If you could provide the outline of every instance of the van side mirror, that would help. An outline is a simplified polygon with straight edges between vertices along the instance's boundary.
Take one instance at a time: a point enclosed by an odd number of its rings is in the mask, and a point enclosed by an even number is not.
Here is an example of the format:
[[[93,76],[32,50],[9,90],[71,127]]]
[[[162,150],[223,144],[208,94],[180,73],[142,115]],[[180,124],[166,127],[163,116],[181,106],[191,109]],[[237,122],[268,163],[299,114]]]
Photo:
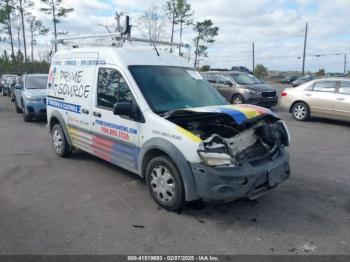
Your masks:
[[[117,115],[130,117],[134,115],[133,109],[132,102],[120,102],[115,104],[114,107],[113,111],[114,115]]]
[[[22,89],[21,85],[17,84],[15,87],[16,90],[21,90]]]

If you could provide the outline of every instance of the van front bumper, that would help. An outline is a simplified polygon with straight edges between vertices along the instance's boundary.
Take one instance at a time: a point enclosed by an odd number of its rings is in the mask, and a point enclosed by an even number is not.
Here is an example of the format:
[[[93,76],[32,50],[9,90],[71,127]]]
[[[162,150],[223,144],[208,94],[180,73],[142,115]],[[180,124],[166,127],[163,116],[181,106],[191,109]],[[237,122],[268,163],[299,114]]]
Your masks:
[[[242,198],[255,199],[262,195],[282,182],[290,176],[289,155],[286,149],[282,149],[280,152],[278,157],[272,161],[268,160],[261,164],[254,166],[248,163],[246,163],[238,167],[211,167],[200,164],[191,163],[191,166],[196,186],[196,192],[201,199],[212,201],[231,201]]]

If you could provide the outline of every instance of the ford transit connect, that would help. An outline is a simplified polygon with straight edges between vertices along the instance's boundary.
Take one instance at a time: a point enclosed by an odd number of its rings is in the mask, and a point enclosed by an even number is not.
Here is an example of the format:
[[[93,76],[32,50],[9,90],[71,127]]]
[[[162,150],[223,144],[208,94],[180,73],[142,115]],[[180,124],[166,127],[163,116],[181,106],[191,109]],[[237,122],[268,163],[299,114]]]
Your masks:
[[[195,70],[184,59],[162,51],[148,48],[108,47],[101,46],[68,49],[59,51],[53,56],[48,79],[47,114],[54,152],[61,157],[67,157],[75,147],[130,171],[146,179],[150,194],[157,204],[166,209],[173,211],[181,209],[186,201],[199,200],[229,201],[241,198],[256,198],[288,178],[290,173],[289,160],[287,149],[290,140],[288,130],[284,122],[268,109],[250,105],[231,105]]]

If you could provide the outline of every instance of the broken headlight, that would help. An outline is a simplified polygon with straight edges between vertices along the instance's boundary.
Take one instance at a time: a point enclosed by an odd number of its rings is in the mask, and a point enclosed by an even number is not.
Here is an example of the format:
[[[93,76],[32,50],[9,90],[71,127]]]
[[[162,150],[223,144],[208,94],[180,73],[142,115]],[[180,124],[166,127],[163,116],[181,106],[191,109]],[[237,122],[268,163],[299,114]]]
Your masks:
[[[210,166],[214,166],[229,165],[231,164],[231,158],[229,154],[224,153],[206,152],[200,151],[198,152],[203,162],[203,164]]]

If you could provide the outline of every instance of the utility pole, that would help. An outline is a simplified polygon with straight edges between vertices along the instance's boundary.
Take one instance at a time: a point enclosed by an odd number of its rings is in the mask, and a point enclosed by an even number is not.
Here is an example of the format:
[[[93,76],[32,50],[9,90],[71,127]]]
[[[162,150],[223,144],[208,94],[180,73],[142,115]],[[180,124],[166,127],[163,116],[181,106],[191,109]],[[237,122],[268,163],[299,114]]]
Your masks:
[[[252,44],[252,71],[254,75],[255,63],[255,50],[254,41]]]
[[[308,23],[306,23],[305,31],[304,46],[303,57],[302,72],[302,76],[304,76],[305,70],[305,61],[306,51],[307,37],[308,27]]]
[[[346,73],[347,59],[347,55],[345,52],[344,57],[344,76]]]

